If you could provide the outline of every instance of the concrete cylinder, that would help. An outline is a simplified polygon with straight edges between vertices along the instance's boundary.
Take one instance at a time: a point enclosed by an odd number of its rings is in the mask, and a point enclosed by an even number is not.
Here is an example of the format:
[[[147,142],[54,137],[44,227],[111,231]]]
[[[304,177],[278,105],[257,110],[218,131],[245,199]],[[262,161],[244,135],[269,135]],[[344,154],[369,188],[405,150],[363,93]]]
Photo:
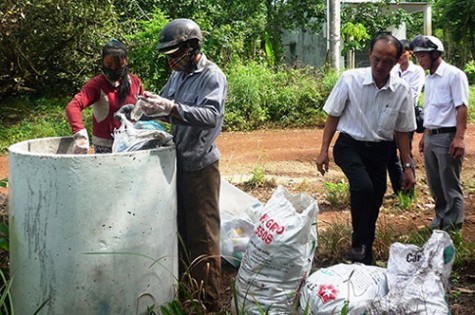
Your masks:
[[[123,153],[76,155],[71,154],[72,137],[37,139],[18,143],[9,147],[9,215],[10,237],[10,276],[13,280],[11,290],[15,314],[33,314],[43,304],[39,314],[146,314],[148,307],[161,305],[174,299],[176,294],[178,267],[176,212],[176,149],[172,146],[149,150]]]

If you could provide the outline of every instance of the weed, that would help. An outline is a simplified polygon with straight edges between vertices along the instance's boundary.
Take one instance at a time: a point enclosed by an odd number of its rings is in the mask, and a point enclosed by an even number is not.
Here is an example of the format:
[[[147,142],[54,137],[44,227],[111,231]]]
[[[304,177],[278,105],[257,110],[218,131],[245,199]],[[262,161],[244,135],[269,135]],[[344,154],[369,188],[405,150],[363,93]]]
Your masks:
[[[160,310],[163,315],[183,315],[185,314],[180,303],[178,301],[174,300],[166,305],[160,307]],[[152,315],[152,313],[149,313],[149,315]]]
[[[2,222],[0,222],[0,249],[3,250],[8,251],[9,249],[9,230],[8,225]]]
[[[248,189],[267,187],[274,187],[275,185],[275,180],[267,178],[264,169],[260,167],[256,167],[252,172],[252,174],[251,178],[243,183]]]
[[[10,288],[13,280],[12,276],[8,281],[4,274],[2,270],[0,268],[0,277],[1,281],[0,292],[0,314],[6,314],[4,315],[14,314],[13,305],[11,298]]]
[[[339,219],[324,226],[319,225],[320,229],[318,237],[318,244],[316,258],[314,261],[318,261],[318,265],[331,265],[346,260],[347,253],[347,249],[350,248],[352,229],[350,223],[341,219]]]
[[[350,193],[349,186],[343,178],[339,183],[325,182],[324,185],[327,191],[326,199],[329,204],[334,207],[347,207],[350,202]]]
[[[398,199],[397,207],[402,210],[409,210],[411,209],[413,204],[417,197],[416,191],[414,189],[413,193],[408,193],[403,191],[399,191],[397,195],[397,201]]]

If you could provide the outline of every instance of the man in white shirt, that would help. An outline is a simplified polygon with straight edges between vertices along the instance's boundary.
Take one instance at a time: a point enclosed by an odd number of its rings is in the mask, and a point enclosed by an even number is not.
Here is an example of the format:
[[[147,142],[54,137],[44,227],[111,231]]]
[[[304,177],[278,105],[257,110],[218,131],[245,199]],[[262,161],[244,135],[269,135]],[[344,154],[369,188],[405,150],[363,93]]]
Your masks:
[[[430,189],[435,201],[435,216],[432,222],[432,229],[455,230],[461,230],[464,218],[464,200],[460,176],[465,149],[464,137],[467,123],[467,116],[469,93],[469,87],[467,78],[464,72],[454,66],[447,64],[441,57],[444,47],[441,41],[433,36],[419,35],[410,43],[420,65],[430,72],[425,81],[424,110],[424,135],[419,144],[419,151],[424,154],[424,158],[427,180]]]
[[[350,260],[367,264],[373,264],[372,246],[375,238],[376,223],[387,186],[386,168],[389,150],[388,143],[396,137],[404,164],[403,190],[410,189],[416,183],[410,166],[409,137],[408,133],[415,129],[416,124],[410,88],[406,82],[397,76],[391,76],[390,72],[402,53],[402,46],[398,39],[388,34],[382,34],[373,39],[370,46],[369,57],[371,67],[348,70],[344,72],[334,87],[323,108],[328,114],[323,134],[321,149],[316,162],[318,171],[323,175],[329,170],[329,149],[332,138],[338,129],[339,135],[333,149],[335,163],[339,166],[348,178],[350,186],[352,225],[353,229],[351,249],[349,255]]]
[[[404,38],[401,42],[403,48],[403,52],[397,63],[392,69],[391,73],[402,78],[408,83],[412,93],[414,106],[416,112],[421,110],[418,106],[418,102],[425,80],[425,74],[424,70],[421,66],[414,64],[411,60],[413,53],[410,48],[410,42]],[[401,187],[403,175],[403,170],[397,152],[397,146],[395,140],[390,146],[390,152],[387,167],[390,180],[393,191],[396,195],[401,191]],[[412,169],[415,177],[415,170],[412,155],[412,141],[414,132],[410,132],[410,144]],[[414,188],[408,192],[413,195]],[[416,123],[417,121],[417,114],[416,116]]]

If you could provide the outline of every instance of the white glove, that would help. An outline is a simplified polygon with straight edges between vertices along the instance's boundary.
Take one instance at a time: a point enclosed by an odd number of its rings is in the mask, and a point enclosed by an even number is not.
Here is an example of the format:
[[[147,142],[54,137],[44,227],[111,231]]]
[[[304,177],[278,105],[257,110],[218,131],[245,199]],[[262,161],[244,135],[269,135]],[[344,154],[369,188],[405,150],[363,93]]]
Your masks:
[[[144,96],[139,96],[139,100],[138,100],[134,109],[131,116],[137,120],[141,116],[140,112],[142,112],[148,116],[167,116],[171,114],[172,109],[175,105],[174,101],[162,97],[151,93],[145,93]]]
[[[73,154],[87,154],[89,149],[89,141],[87,131],[86,129],[81,129],[80,131],[76,132],[73,136],[74,141],[73,148]]]

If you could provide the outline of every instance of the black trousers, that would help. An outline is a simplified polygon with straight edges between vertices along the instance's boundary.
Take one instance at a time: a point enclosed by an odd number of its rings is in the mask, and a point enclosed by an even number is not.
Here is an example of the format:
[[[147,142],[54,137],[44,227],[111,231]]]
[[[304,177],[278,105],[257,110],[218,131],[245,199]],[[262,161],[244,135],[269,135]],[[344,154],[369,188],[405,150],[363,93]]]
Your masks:
[[[344,133],[340,133],[333,149],[335,163],[340,167],[349,180],[351,200],[351,211],[353,232],[352,237],[352,246],[357,247],[362,245],[366,245],[368,253],[364,263],[371,263],[372,257],[372,247],[375,237],[376,223],[387,187],[387,181],[386,172],[389,148],[389,142],[371,142],[359,141]]]

